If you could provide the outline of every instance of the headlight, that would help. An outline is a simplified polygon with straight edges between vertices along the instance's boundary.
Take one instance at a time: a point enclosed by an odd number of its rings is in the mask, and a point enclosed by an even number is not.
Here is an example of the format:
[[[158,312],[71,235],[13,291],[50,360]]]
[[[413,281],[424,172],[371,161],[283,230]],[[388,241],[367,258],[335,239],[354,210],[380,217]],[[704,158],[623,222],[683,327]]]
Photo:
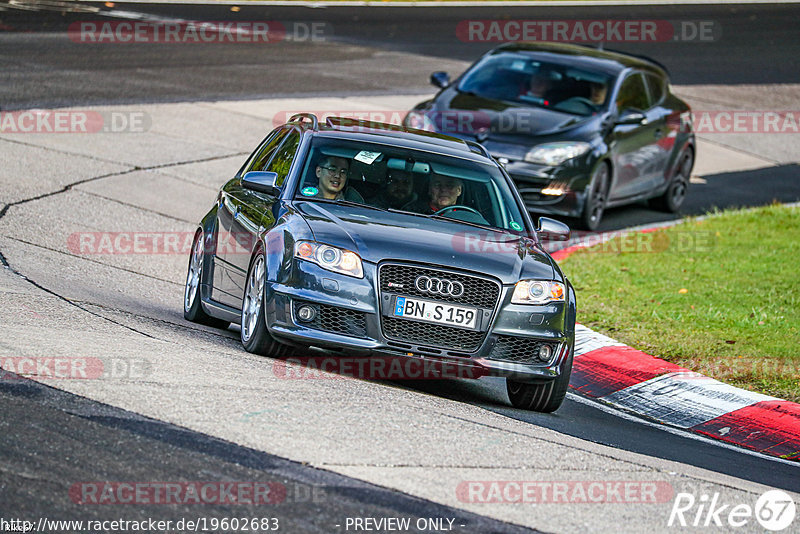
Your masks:
[[[412,110],[407,115],[404,122],[406,127],[433,132],[437,131],[436,127],[432,119],[431,119],[423,112]]]
[[[295,243],[294,256],[297,258],[313,262],[324,269],[358,278],[363,278],[363,270],[360,257],[356,253],[331,246],[309,241],[299,241]]]
[[[563,302],[565,292],[563,283],[551,281],[527,280],[522,280],[517,283],[512,298],[512,303],[519,304],[544,304],[550,302]]]
[[[532,149],[524,156],[524,160],[527,162],[552,166],[557,166],[568,160],[582,155],[589,151],[592,145],[582,142],[555,142],[542,144],[537,146]]]

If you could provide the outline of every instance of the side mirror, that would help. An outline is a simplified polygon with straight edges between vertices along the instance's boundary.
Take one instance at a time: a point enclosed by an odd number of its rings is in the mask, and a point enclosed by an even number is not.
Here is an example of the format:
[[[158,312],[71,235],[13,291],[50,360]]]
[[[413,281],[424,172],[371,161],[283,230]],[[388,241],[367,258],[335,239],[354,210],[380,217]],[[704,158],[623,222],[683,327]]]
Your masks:
[[[539,217],[538,224],[535,229],[539,239],[551,241],[565,241],[569,239],[570,235],[570,228],[565,224],[559,221],[546,217]]]
[[[277,177],[277,173],[273,172],[251,171],[244,174],[242,178],[242,186],[247,189],[266,194],[276,196],[280,194],[280,189],[275,184]]]
[[[618,118],[616,119],[615,124],[620,125],[640,125],[646,123],[646,116],[641,112],[629,109],[625,109],[627,110],[622,111]]]
[[[430,83],[433,85],[443,89],[449,86],[451,82],[449,76],[446,72],[442,71],[433,72],[430,76]]]

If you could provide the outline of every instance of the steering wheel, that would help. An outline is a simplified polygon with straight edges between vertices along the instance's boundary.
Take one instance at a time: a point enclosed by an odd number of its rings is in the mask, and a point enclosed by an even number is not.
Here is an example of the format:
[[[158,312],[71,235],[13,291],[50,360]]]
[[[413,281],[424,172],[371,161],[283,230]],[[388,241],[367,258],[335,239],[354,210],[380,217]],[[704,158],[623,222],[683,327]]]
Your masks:
[[[451,205],[437,211],[432,215],[440,215],[448,211],[459,209],[462,209],[473,213],[483,218],[482,214],[475,209],[467,206],[461,205]]]
[[[557,107],[563,106],[564,104],[569,105],[573,103],[577,103],[583,105],[587,107],[589,111],[595,111],[600,107],[588,98],[576,96],[567,99],[559,103]]]

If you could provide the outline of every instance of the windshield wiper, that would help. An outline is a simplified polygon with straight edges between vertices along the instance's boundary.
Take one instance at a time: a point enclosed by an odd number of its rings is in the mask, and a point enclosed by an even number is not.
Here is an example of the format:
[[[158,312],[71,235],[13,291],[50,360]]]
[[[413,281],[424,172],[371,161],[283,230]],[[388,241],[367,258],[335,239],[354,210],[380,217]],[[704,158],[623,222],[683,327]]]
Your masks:
[[[494,227],[487,224],[486,225],[470,221],[466,221],[461,219],[456,218],[447,216],[442,214],[437,215],[433,214],[426,217],[430,218],[446,220],[465,224],[474,227],[486,229],[496,232],[507,232],[507,230],[499,228]]]
[[[316,202],[329,203],[333,204],[349,206],[358,207],[381,211],[388,211],[387,209],[376,206],[371,205],[343,199],[336,200],[320,198],[302,198],[298,200],[310,200]]]

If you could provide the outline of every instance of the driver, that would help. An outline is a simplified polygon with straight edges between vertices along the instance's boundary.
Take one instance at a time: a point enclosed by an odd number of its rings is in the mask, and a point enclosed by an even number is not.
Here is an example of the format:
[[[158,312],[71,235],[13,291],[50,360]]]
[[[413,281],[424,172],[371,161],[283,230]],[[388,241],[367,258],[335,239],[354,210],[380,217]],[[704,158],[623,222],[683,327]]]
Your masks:
[[[606,84],[597,82],[591,82],[590,86],[591,90],[591,94],[590,99],[594,105],[601,105],[605,103],[607,92],[607,88]]]
[[[420,199],[410,203],[403,207],[404,210],[430,215],[450,206],[456,205],[457,201],[463,190],[463,183],[460,179],[446,176],[435,175],[431,180],[429,187],[429,199]]]

